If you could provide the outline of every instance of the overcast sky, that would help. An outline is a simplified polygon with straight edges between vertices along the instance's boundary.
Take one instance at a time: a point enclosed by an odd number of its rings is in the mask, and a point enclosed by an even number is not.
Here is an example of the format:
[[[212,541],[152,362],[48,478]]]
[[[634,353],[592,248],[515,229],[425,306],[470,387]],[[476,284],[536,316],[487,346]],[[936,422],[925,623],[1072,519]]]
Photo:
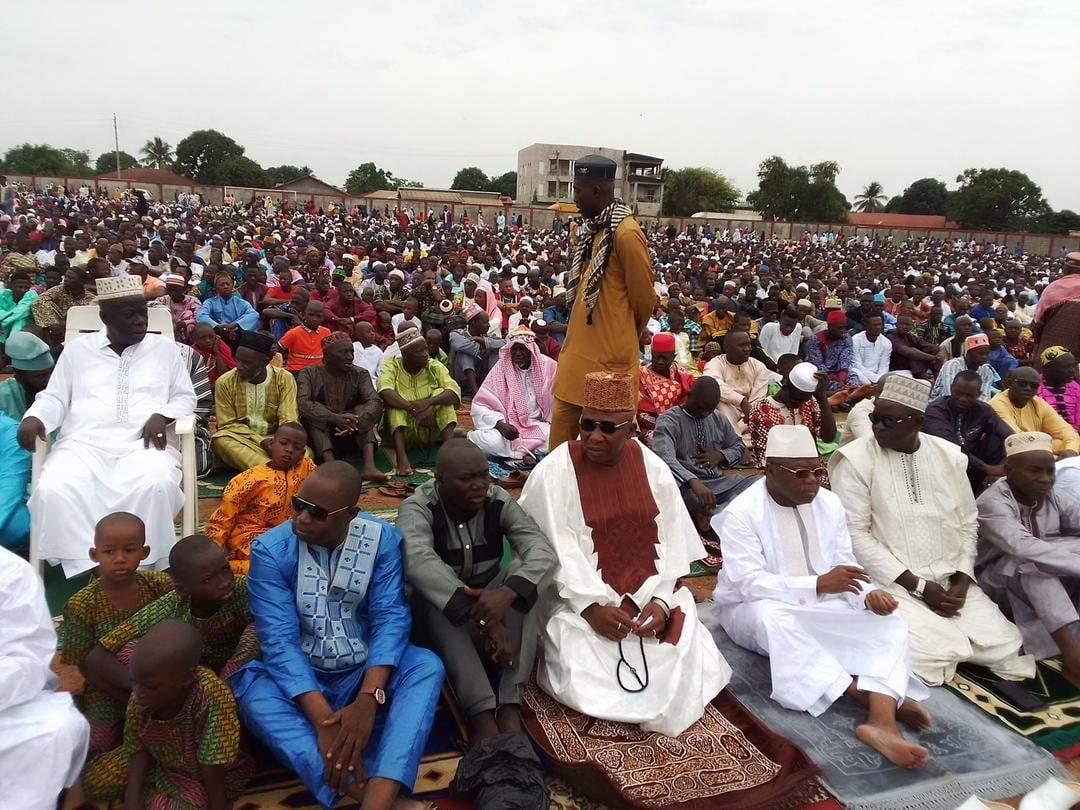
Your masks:
[[[965,167],[1008,167],[1026,172],[1043,190],[1052,207],[1080,210],[1080,2],[931,2],[762,2],[600,1],[361,2],[188,0],[179,4],[54,0],[11,4],[4,12],[4,43],[0,50],[0,150],[28,140],[91,150],[92,160],[113,146],[112,112],[119,114],[120,148],[136,155],[146,139],[159,135],[174,144],[194,129],[215,128],[236,139],[258,163],[308,165],[324,180],[340,185],[350,170],[366,160],[432,187],[448,187],[457,168],[475,164],[492,175],[515,169],[517,150],[535,141],[608,146],[662,156],[667,166],[708,165],[731,177],[744,195],[756,187],[756,167],[772,153],[798,164],[832,159],[840,163],[839,187],[850,199],[868,182],[877,179],[891,196],[919,177],[934,176],[950,184]]]

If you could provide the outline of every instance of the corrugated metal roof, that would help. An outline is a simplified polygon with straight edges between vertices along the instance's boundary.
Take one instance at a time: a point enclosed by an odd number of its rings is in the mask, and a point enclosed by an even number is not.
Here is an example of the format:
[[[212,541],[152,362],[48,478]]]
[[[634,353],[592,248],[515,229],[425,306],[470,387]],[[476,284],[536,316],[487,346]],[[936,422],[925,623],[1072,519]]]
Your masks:
[[[97,175],[95,179],[104,180],[122,180],[140,183],[192,186],[196,184],[193,180],[168,170],[149,168],[133,168],[121,170],[119,179],[115,170]]]

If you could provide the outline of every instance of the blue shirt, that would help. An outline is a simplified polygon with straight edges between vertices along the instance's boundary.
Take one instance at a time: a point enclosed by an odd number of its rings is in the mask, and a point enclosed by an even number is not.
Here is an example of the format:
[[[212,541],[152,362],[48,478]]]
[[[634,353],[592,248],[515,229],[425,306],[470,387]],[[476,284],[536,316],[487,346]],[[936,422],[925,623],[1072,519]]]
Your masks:
[[[1005,379],[1011,371],[1019,366],[1019,362],[1003,345],[991,350],[988,360],[989,365],[996,371],[1002,379]]]
[[[295,535],[291,519],[261,535],[252,544],[248,583],[249,604],[261,647],[262,658],[260,664],[284,693],[291,698],[322,688],[316,677],[325,674],[315,668],[301,646],[300,622],[296,599],[299,538]],[[365,518],[381,525],[382,534],[367,592],[358,609],[355,620],[367,649],[365,667],[384,666],[397,667],[408,642],[411,626],[411,614],[405,598],[401,549],[402,536],[394,526],[365,513]]]
[[[30,529],[30,514],[27,506],[29,481],[31,469],[31,455],[20,447],[17,441],[19,423],[0,412],[0,469],[3,473],[0,477],[0,545],[13,550],[24,547],[28,544]]]
[[[568,324],[569,318],[568,313],[560,312],[556,306],[550,306],[543,311],[543,319],[549,324],[555,323],[564,324]],[[553,331],[550,334],[561,347],[565,339],[565,332],[558,333]]]
[[[196,317],[196,322],[216,327],[220,325],[235,324],[245,330],[253,330],[257,328],[260,316],[244,298],[235,292],[232,297],[227,301],[216,295],[205,300]]]

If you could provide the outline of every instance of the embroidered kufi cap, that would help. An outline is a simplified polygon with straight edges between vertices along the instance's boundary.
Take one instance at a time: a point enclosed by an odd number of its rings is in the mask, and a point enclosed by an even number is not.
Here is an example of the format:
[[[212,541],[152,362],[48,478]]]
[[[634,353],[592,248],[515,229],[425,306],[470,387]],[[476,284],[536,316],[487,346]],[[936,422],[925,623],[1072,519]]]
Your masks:
[[[637,408],[638,392],[634,381],[629,375],[611,372],[591,372],[585,375],[582,403],[583,407],[594,410],[613,413],[635,412]]]
[[[1032,452],[1045,452],[1049,454],[1053,454],[1052,446],[1054,441],[1050,435],[1042,432],[1023,432],[1012,434],[1005,439],[1005,449],[1007,458],[1021,453]]]
[[[130,297],[144,298],[143,284],[140,278],[134,275],[122,275],[120,276],[103,278],[96,280],[97,302]]]
[[[889,374],[886,379],[878,399],[894,402],[919,412],[925,412],[929,401],[931,386],[929,381],[910,377],[898,374]]]
[[[425,342],[425,340],[419,329],[414,327],[399,333],[397,337],[397,344],[402,351],[415,344]]]

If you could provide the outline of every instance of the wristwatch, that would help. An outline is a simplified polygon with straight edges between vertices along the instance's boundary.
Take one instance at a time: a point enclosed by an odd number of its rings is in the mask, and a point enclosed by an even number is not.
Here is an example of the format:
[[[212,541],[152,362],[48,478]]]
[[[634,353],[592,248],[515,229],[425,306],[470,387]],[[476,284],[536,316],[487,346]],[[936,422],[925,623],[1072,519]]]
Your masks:
[[[917,583],[914,589],[910,592],[912,596],[920,600],[923,600],[926,581],[920,578]]]
[[[372,696],[378,706],[385,705],[387,699],[385,690],[381,687],[362,687],[359,694],[367,694]]]

